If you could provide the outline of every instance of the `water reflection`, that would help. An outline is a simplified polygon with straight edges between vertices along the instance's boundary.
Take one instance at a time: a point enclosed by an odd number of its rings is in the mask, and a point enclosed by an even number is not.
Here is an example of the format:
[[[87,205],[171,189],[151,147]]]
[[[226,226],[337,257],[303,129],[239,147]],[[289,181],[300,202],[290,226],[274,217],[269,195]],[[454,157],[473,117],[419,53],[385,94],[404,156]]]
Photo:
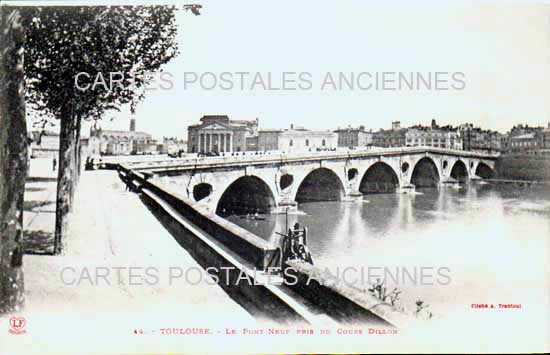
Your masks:
[[[397,238],[401,235],[424,228],[431,228],[448,223],[472,223],[474,218],[490,210],[501,211],[506,215],[522,213],[529,213],[547,217],[550,212],[550,193],[546,190],[519,190],[507,187],[496,187],[488,185],[477,185],[471,184],[458,189],[448,188],[419,188],[417,194],[379,194],[365,195],[362,202],[343,202],[337,201],[302,203],[299,208],[304,214],[275,215],[267,216],[266,220],[252,220],[236,216],[227,217],[228,219],[267,240],[273,241],[276,237],[276,232],[282,233],[296,222],[308,227],[310,248],[317,257],[333,257],[369,247],[370,239]],[[500,223],[496,220],[490,223]]]
[[[430,188],[418,189],[419,194],[404,195],[396,194],[379,194],[365,195],[363,202],[315,202],[299,204],[305,215],[288,215],[288,226],[292,226],[296,221],[309,229],[308,244],[316,264],[329,267],[364,266],[400,267],[445,266],[452,270],[452,284],[445,289],[429,287],[403,286],[405,297],[418,297],[432,303],[435,309],[438,305],[451,303],[464,305],[468,302],[482,302],[491,296],[505,294],[511,298],[524,296],[510,287],[511,281],[518,284],[530,282],[528,287],[537,290],[546,276],[547,258],[550,248],[550,193],[548,189],[469,184],[460,189],[448,188]],[[267,216],[266,221],[259,221],[230,217],[232,221],[268,240],[274,240],[277,232],[283,232],[287,225],[287,215]]]

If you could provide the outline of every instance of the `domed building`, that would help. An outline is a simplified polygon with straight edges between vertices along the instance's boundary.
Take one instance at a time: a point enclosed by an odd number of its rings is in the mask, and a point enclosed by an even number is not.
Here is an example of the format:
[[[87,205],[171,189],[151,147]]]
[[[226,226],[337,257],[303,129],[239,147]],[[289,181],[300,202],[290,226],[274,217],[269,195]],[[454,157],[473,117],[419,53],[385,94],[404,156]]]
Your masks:
[[[258,119],[254,120],[230,120],[227,115],[205,115],[200,119],[201,123],[194,125],[188,126],[188,152],[193,153],[207,153],[214,152],[218,153],[227,152],[235,152],[255,150],[254,146],[258,136]]]

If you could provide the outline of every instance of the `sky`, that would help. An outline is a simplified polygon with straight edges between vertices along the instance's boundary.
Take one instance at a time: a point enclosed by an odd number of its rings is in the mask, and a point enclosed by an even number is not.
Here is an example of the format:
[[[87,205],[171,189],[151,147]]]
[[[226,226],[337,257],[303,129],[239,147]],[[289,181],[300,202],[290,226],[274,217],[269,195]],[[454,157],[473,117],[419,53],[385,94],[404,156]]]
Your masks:
[[[390,128],[392,121],[399,120],[404,127],[419,124],[429,125],[433,118],[441,125],[468,123],[506,133],[514,124],[547,125],[550,120],[550,5],[526,2],[470,2],[448,1],[414,2],[402,1],[380,2],[343,0],[339,1],[219,1],[195,0],[204,6],[200,17],[179,10],[177,17],[181,55],[166,65],[164,70],[172,75],[173,89],[149,91],[145,100],[139,104],[135,115],[138,129],[152,134],[156,137],[169,136],[187,137],[187,125],[196,124],[203,114],[226,114],[232,119],[259,119],[260,128],[287,128],[292,124],[320,130],[363,125],[368,129]],[[459,72],[464,74],[464,90],[361,90],[357,88],[340,90],[320,89],[327,72],[333,73],[392,72],[414,73]],[[184,79],[196,72],[198,76],[207,72],[219,79],[221,72],[259,72],[265,81],[270,73],[274,87],[280,86],[284,72],[308,73],[312,86],[307,90],[263,90],[259,85],[252,89],[210,90],[197,84],[184,85]],[[127,109],[119,113],[107,114],[102,123],[104,129],[128,129],[131,115]],[[232,81],[237,87],[239,82],[234,76]]]

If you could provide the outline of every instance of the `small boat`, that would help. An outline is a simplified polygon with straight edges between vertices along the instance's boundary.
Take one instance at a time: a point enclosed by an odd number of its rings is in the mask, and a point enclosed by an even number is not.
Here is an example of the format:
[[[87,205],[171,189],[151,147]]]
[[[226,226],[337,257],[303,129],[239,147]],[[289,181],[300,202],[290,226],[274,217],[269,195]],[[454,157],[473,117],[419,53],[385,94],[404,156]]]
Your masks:
[[[253,214],[250,213],[245,215],[241,215],[238,217],[242,219],[257,220],[266,220],[266,217],[257,213]]]

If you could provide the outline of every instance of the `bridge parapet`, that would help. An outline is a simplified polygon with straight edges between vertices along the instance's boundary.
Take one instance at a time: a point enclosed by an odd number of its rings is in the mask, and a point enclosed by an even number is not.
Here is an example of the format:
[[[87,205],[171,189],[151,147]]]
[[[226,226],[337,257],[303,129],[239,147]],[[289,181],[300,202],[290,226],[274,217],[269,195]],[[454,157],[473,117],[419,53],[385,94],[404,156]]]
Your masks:
[[[476,174],[480,165],[485,169],[483,178],[490,177],[487,172],[494,168],[496,157],[491,155],[429,147],[374,149],[353,151],[317,152],[310,154],[277,155],[271,154],[264,156],[221,157],[194,159],[176,159],[169,161],[125,164],[126,168],[153,176],[152,180],[171,187],[190,200],[198,203],[212,213],[224,212],[245,202],[252,204],[238,213],[271,212],[280,212],[289,207],[295,207],[297,202],[335,200],[353,200],[361,197],[363,193],[384,192],[408,192],[418,187],[434,187],[451,182],[466,181],[479,178]],[[220,206],[222,200],[229,206]]]
[[[322,152],[292,153],[293,154],[281,153],[274,153],[258,155],[242,155],[232,156],[228,155],[217,157],[194,157],[154,160],[143,162],[123,162],[117,161],[117,163],[121,163],[134,170],[163,170],[194,167],[198,169],[203,168],[218,168],[237,165],[256,165],[286,163],[290,164],[292,163],[323,160],[358,159],[381,156],[390,156],[428,154],[475,158],[493,161],[497,159],[498,155],[431,147],[416,147],[382,148],[374,147],[369,149]],[[108,157],[103,160],[108,162]]]

